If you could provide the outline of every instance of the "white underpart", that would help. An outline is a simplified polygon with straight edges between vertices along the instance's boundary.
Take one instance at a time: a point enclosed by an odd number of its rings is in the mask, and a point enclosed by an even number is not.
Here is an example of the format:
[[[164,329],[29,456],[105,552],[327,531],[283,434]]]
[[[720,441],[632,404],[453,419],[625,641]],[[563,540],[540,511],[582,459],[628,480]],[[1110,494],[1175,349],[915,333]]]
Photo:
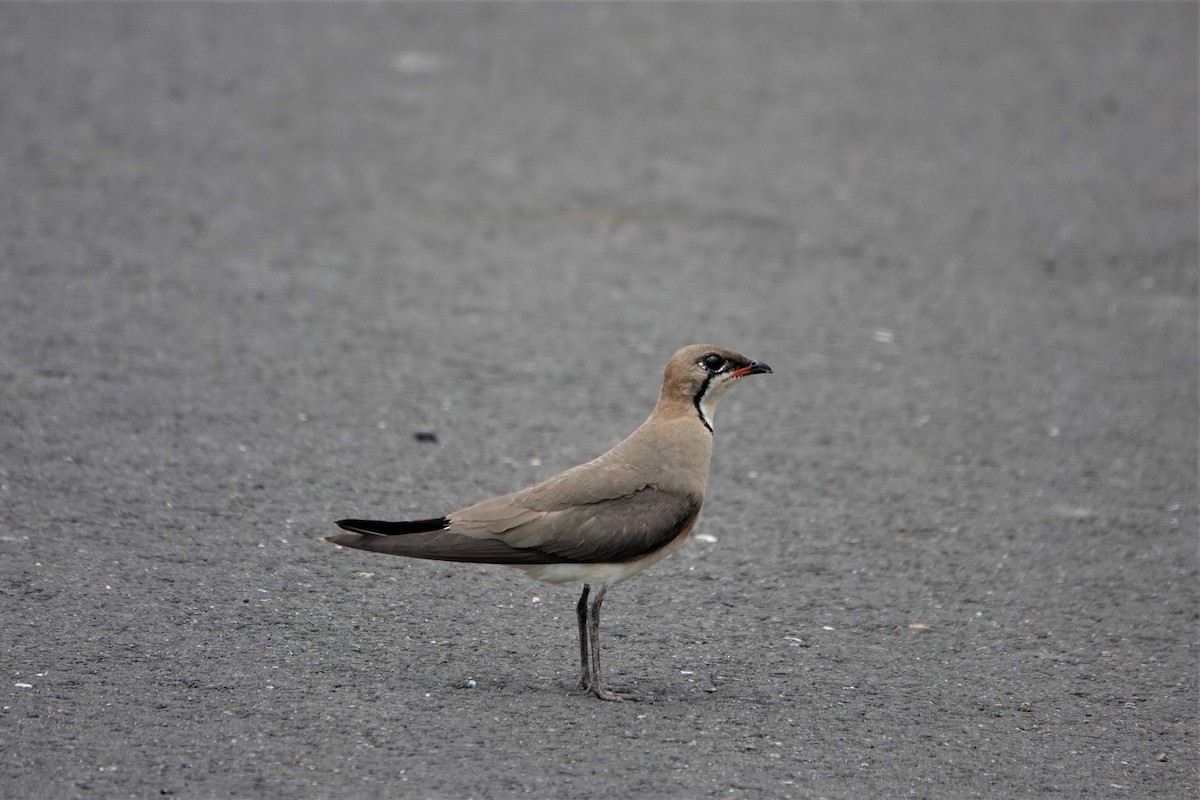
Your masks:
[[[664,558],[681,546],[688,537],[681,535],[657,550],[634,560],[622,562],[567,563],[528,565],[519,564],[511,565],[523,571],[532,579],[553,584],[560,584],[579,581],[596,585],[603,584],[612,585],[633,577]]]

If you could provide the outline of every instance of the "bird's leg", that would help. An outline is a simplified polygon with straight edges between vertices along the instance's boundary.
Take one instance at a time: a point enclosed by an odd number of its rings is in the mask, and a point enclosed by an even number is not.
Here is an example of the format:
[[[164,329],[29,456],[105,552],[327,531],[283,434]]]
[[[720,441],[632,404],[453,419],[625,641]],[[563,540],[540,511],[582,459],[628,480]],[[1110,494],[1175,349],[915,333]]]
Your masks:
[[[585,583],[577,606],[577,617],[578,621],[582,671],[581,678],[581,688],[590,691],[593,682],[589,652],[588,615],[588,601],[590,586]]]
[[[600,607],[606,594],[607,584],[601,584],[588,610],[587,619],[587,631],[588,647],[590,658],[588,667],[591,677],[590,685],[585,688],[597,693],[602,690],[603,681],[601,676],[598,629]]]
[[[612,701],[631,700],[637,700],[641,698],[634,693],[612,690],[604,687],[601,675],[599,637],[600,609],[606,593],[607,585],[602,583],[587,613],[587,630],[588,648],[590,652],[590,661],[591,683],[584,687],[600,699]]]

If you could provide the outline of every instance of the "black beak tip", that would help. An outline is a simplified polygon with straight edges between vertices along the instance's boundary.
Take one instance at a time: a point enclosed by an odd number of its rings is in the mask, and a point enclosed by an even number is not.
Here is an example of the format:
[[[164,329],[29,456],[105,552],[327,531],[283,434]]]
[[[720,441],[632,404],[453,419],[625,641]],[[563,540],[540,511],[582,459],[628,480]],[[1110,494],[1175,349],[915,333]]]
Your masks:
[[[763,362],[755,360],[751,362],[748,374],[763,374],[772,373],[773,371],[770,366]]]

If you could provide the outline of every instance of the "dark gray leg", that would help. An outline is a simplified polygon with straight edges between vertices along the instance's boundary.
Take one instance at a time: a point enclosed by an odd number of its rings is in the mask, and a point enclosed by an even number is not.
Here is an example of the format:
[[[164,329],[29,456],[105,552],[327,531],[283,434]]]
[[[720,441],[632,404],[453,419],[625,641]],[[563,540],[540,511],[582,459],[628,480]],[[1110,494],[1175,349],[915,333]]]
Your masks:
[[[577,618],[578,622],[581,657],[581,688],[590,691],[593,682],[589,652],[588,615],[588,600],[590,588],[589,584],[584,584],[582,592],[577,607]]]
[[[589,667],[592,677],[592,683],[588,688],[597,694],[604,689],[600,664],[599,637],[600,608],[606,593],[606,584],[601,584],[590,606],[587,619],[587,634],[590,657]]]
[[[607,588],[606,584],[601,584],[588,610],[586,624],[586,630],[588,643],[587,648],[590,652],[591,685],[584,687],[598,698],[611,701],[630,700],[641,699],[636,695],[631,693],[612,690],[604,687],[601,675],[599,637],[600,612]]]

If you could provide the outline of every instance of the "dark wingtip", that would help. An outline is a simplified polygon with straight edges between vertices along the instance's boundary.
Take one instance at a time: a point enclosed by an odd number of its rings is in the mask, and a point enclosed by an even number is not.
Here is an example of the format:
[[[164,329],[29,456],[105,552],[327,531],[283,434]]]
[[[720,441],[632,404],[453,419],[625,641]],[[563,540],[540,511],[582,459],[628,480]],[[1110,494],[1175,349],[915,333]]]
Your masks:
[[[388,521],[349,519],[338,520],[335,524],[342,529],[356,534],[379,535],[389,536],[438,530],[444,529],[450,522],[445,518],[434,518],[432,519],[405,521]]]

